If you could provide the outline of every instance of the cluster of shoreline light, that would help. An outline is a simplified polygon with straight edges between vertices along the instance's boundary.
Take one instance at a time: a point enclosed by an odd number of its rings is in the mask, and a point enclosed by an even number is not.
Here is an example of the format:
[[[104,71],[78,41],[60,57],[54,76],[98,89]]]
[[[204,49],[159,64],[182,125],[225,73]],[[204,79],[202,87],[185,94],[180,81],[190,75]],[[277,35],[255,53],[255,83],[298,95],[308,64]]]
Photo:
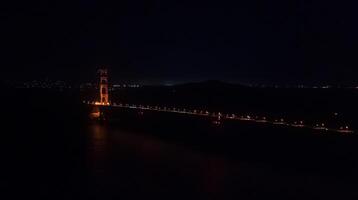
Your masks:
[[[210,112],[206,110],[187,109],[183,108],[181,109],[174,107],[148,106],[150,105],[139,105],[116,103],[111,104],[109,103],[83,101],[83,103],[92,105],[107,106],[119,107],[133,109],[146,110],[162,112],[167,112],[185,114],[200,116],[205,116],[217,119],[212,122],[215,124],[220,125],[222,119],[234,120],[245,121],[250,121],[260,123],[265,123],[277,125],[288,126],[298,128],[303,128],[319,130],[325,131],[329,131],[343,133],[353,133],[355,132],[348,127],[350,126],[343,126],[338,129],[329,128],[323,123],[312,125],[314,126],[305,124],[302,120],[297,121],[289,122],[282,118],[278,119],[270,120],[266,117],[262,117],[249,115],[225,114],[218,112]]]
[[[41,80],[35,80],[27,82],[26,82],[19,84],[16,85],[17,88],[33,88],[50,89],[71,89],[72,87],[63,81],[59,81]]]

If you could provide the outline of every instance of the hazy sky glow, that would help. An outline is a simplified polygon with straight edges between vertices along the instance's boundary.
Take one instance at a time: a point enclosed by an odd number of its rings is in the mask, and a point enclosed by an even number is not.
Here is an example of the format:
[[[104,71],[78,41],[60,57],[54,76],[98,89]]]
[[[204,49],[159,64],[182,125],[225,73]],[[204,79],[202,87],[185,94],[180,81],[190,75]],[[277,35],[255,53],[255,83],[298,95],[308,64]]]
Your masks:
[[[256,1],[198,1],[194,3],[190,1],[131,0],[114,3],[105,3],[101,1],[88,0],[77,3],[70,1],[33,1],[14,2],[10,1],[1,8],[2,27],[1,48],[1,74],[7,79],[28,79],[49,77],[59,79],[84,81],[90,79],[97,65],[108,65],[112,71],[112,78],[116,80],[131,80],[150,83],[162,83],[212,79],[237,82],[268,83],[357,83],[357,58],[358,46],[356,21],[358,15],[355,9],[358,5],[355,1],[304,1],[300,0]]]

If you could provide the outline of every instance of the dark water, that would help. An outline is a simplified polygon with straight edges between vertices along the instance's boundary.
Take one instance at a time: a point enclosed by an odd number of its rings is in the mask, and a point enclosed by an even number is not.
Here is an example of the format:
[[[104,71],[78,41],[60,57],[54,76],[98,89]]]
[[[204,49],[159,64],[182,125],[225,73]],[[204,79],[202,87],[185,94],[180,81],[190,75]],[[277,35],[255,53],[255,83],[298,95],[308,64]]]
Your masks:
[[[236,199],[240,198],[251,199],[274,197],[278,198],[299,199],[317,199],[324,198],[337,199],[345,197],[352,197],[356,194],[353,186],[329,177],[325,177],[279,170],[268,165],[247,163],[233,159],[229,159],[224,156],[209,154],[194,150],[190,148],[163,141],[147,135],[135,134],[107,126],[94,124],[89,127],[88,136],[89,142],[87,148],[90,177],[89,186],[93,195],[102,198],[122,197],[141,198],[149,197],[177,199],[189,198],[198,199]]]
[[[293,170],[284,170],[268,164],[251,163],[224,155],[200,151],[189,145],[182,145],[158,138],[146,133],[123,130],[118,126],[91,123],[77,130],[79,135],[67,135],[65,139],[60,135],[27,137],[28,141],[22,141],[22,146],[16,145],[17,150],[9,146],[2,152],[10,156],[2,165],[8,165],[3,182],[7,192],[10,188],[11,196],[17,199],[29,197],[33,198],[68,199],[141,199],[145,198],[166,199],[235,199],[242,198],[247,199],[270,198],[274,197],[280,199],[304,199],[308,198],[317,199],[323,198],[330,199],[343,199],[357,196],[356,181],[348,181],[332,176],[300,172]],[[59,134],[57,127],[53,127],[51,134]],[[71,130],[70,134],[77,134]],[[341,172],[332,172],[336,175]],[[13,144],[19,143],[13,140]]]
[[[6,103],[2,110],[3,119],[1,128],[0,151],[0,199],[7,199],[268,199],[357,199],[358,189],[356,137],[323,137],[319,135],[292,137],[294,131],[284,129],[280,130],[267,127],[259,127],[248,124],[228,125],[219,128],[204,125],[211,122],[200,121],[174,116],[157,116],[146,113],[142,119],[135,114],[122,116],[119,120],[108,123],[98,123],[88,120],[85,110],[80,104],[74,104],[76,101],[54,94],[44,96],[32,93],[14,95],[16,101]]]

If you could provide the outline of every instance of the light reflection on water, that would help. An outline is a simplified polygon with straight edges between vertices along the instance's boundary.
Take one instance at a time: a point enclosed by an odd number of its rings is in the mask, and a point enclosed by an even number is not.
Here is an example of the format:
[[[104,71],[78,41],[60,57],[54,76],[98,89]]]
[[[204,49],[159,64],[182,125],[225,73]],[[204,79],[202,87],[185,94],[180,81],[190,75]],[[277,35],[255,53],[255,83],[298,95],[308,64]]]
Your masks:
[[[307,194],[312,189],[319,193],[320,188],[328,189],[333,187],[321,181],[315,180],[310,177],[302,177],[298,174],[279,174],[269,167],[235,162],[220,156],[195,151],[189,147],[185,147],[158,139],[148,135],[128,132],[105,125],[94,124],[90,126],[89,136],[88,157],[89,169],[92,178],[91,182],[94,195],[102,199],[128,197],[135,199],[144,197],[148,195],[164,198],[171,194],[170,199],[194,198],[215,199],[225,199],[233,197],[252,197],[263,196],[274,193],[280,194],[284,191],[289,194],[296,194],[297,187],[308,187]],[[317,189],[316,185],[322,186]],[[305,196],[305,193],[299,194]],[[291,187],[293,183],[295,187]]]
[[[145,194],[150,193],[162,194],[168,192],[177,192],[184,191],[191,194],[203,194],[212,195],[218,192],[223,186],[226,168],[226,160],[215,157],[206,157],[189,149],[174,144],[166,143],[157,139],[145,135],[130,133],[119,130],[115,130],[103,125],[95,124],[90,127],[89,135],[88,160],[90,173],[93,178],[93,187],[100,191],[103,190],[109,193],[123,192],[125,185],[134,185],[140,192]]]
[[[95,177],[97,179],[103,178],[105,176],[108,154],[108,144],[107,139],[108,139],[106,127],[96,124],[91,126],[90,127],[88,134],[89,132],[88,138],[89,136],[88,155],[88,164],[90,169],[91,175]],[[96,180],[96,182],[98,181],[100,180]]]

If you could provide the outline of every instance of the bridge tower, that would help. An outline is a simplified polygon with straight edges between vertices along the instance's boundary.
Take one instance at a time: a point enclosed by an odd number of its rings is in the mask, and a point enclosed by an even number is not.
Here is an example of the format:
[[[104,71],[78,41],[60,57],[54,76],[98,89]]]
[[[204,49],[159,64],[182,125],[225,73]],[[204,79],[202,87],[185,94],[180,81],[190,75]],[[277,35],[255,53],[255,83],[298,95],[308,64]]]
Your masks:
[[[100,97],[100,103],[104,105],[108,105],[109,103],[109,98],[108,81],[108,72],[107,68],[101,67],[98,71],[99,75],[100,83],[99,81]]]

